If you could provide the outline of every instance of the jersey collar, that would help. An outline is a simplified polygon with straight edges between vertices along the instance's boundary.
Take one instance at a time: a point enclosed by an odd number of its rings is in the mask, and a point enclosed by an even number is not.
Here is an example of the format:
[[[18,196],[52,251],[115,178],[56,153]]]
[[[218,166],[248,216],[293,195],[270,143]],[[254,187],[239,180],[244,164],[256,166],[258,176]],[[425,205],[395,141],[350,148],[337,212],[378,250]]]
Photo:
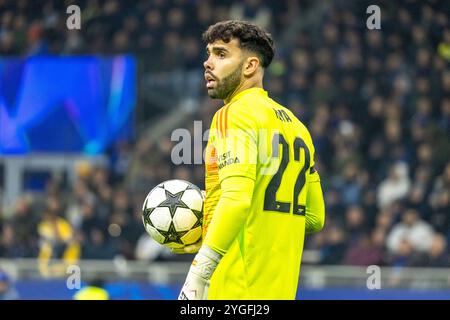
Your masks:
[[[247,94],[255,94],[263,96],[268,96],[268,92],[266,91],[262,88],[257,87],[253,87],[253,88],[246,89],[240,92],[232,98],[228,104],[230,104],[234,102],[242,97]]]

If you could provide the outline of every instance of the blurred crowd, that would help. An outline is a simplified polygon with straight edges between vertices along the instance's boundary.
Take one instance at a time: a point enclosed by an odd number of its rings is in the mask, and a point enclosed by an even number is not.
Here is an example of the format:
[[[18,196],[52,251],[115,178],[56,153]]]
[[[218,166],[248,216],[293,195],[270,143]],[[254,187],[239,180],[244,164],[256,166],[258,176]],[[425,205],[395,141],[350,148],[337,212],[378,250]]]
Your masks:
[[[318,250],[321,264],[416,266],[449,267],[450,215],[450,5],[447,1],[379,1],[382,17],[380,31],[366,28],[366,9],[369,4],[364,1],[335,1],[313,18],[306,13],[317,9],[318,3],[311,1],[266,1],[256,0],[234,1],[147,0],[124,4],[117,0],[93,0],[77,1],[83,14],[81,31],[67,31],[65,9],[72,1],[17,1],[0,0],[0,55],[15,55],[102,53],[134,53],[144,69],[161,76],[172,70],[201,75],[204,56],[201,34],[214,21],[232,18],[251,20],[266,28],[274,35],[277,51],[274,61],[268,70],[265,86],[271,97],[290,108],[309,127],[316,149],[316,166],[321,176],[326,203],[326,224],[323,231],[307,238],[306,249]],[[0,257],[40,257],[45,260],[52,257],[110,259],[118,257],[145,260],[177,259],[173,255],[151,241],[142,228],[141,209],[146,193],[159,182],[174,178],[189,180],[204,189],[202,165],[175,166],[171,160],[172,142],[168,136],[161,139],[143,136],[132,142],[119,142],[110,149],[108,166],[94,167],[86,162],[77,166],[78,180],[74,186],[63,186],[57,179],[49,180],[44,196],[39,198],[21,197],[12,210],[11,218],[1,221]],[[197,112],[186,118],[185,126],[193,133],[193,120],[202,120],[206,130],[215,111],[222,104],[206,97],[200,85]],[[300,18],[308,18],[316,27],[301,26]],[[285,33],[299,25],[293,36]]]

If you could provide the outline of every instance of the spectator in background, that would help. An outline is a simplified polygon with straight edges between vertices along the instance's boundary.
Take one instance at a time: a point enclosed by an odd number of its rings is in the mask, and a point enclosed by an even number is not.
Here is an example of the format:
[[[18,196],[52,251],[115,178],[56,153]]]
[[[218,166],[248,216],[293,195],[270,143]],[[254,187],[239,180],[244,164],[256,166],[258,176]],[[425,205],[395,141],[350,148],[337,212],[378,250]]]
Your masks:
[[[376,204],[376,194],[375,190],[371,189],[371,186],[369,186],[363,191],[361,207],[362,205],[362,210],[364,213],[364,218],[366,222],[367,228],[371,229],[375,228],[376,219],[378,211],[378,208]]]
[[[112,209],[113,197],[113,191],[111,187],[110,188],[110,184],[105,183],[99,185],[98,188],[96,202],[96,209],[98,218],[102,221],[105,221],[109,215]]]
[[[345,206],[350,206],[360,202],[361,198],[362,185],[361,180],[363,176],[359,167],[355,162],[351,161],[344,167],[343,174],[336,177],[333,182],[333,186],[339,191],[342,197],[342,201]]]
[[[10,224],[6,223],[5,223],[0,226],[1,227],[0,231],[0,257],[11,258],[15,258],[20,257],[21,252],[19,247],[16,246],[15,234],[13,228]]]
[[[403,199],[407,195],[410,188],[410,182],[408,174],[408,166],[404,163],[396,163],[389,168],[389,172],[387,178],[381,182],[378,188],[378,192],[377,196],[378,200],[378,205],[380,208],[384,208],[388,206],[397,200]]]
[[[111,260],[115,257],[116,253],[115,247],[114,247],[112,242],[107,239],[103,230],[98,228],[93,228],[88,235],[87,239],[83,242],[81,258],[84,259],[109,259]]]
[[[169,248],[162,246],[158,243],[146,233],[143,233],[140,237],[137,243],[135,251],[135,256],[137,260],[150,262],[153,261],[159,261],[166,260],[167,257],[174,255]],[[191,260],[192,257],[188,256],[186,260]],[[185,256],[183,255],[176,255],[179,256]]]
[[[407,241],[413,251],[424,252],[430,249],[434,232],[430,224],[420,219],[418,212],[414,209],[407,209],[402,216],[402,221],[393,227],[387,238],[387,247],[390,252],[398,252],[400,246],[404,243],[401,241]]]
[[[60,276],[65,274],[67,265],[75,262],[79,259],[80,253],[80,249],[79,244],[75,241],[73,229],[67,220],[61,217],[62,208],[58,199],[53,198],[49,198],[46,204],[46,208],[42,218],[38,225],[38,233],[40,238],[39,265],[39,270],[43,276]],[[54,264],[51,259],[59,259],[63,262]]]
[[[30,207],[30,199],[23,197],[16,200],[15,209],[13,212],[13,216],[10,221],[11,228],[13,229],[14,235],[15,248],[17,256],[15,257],[36,257],[38,252],[37,218],[35,216]]]
[[[397,267],[413,267],[418,257],[418,252],[414,250],[412,245],[410,241],[405,238],[401,238],[395,248],[395,249],[388,252],[388,262],[390,266]]]
[[[367,232],[368,232],[364,214],[361,207],[358,205],[354,205],[349,207],[346,213],[345,220],[345,230],[348,237],[347,241],[351,244],[360,242],[360,238],[364,237],[368,238]]]
[[[342,262],[347,248],[346,235],[344,231],[341,227],[337,226],[333,226],[325,230],[326,236],[325,244],[320,251],[322,256],[321,261],[322,264],[328,264],[332,265],[341,264]]]
[[[92,230],[96,228],[104,230],[106,227],[106,219],[108,218],[103,219],[99,216],[95,206],[95,201],[84,201],[81,205],[80,209],[81,211],[81,224],[79,230],[84,238],[88,239],[90,235]],[[108,212],[108,217],[110,214]]]
[[[349,265],[369,266],[370,265],[382,265],[385,263],[384,256],[384,249],[385,235],[384,231],[380,229],[375,229],[371,234],[367,233],[363,234],[358,240],[358,241],[350,245],[344,256],[343,263]]]
[[[414,266],[427,267],[437,267],[446,268],[450,267],[450,256],[447,250],[447,241],[445,237],[441,234],[437,233],[433,235],[432,240],[430,246],[427,251],[418,256],[414,262]]]

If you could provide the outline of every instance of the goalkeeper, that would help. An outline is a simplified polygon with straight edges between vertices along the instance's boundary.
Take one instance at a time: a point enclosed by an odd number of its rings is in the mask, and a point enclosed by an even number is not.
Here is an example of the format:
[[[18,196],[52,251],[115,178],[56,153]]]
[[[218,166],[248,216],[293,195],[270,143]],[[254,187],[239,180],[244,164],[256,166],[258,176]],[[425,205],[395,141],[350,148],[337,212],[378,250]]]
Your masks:
[[[224,100],[225,105],[216,112],[212,120],[205,156],[205,177],[206,197],[204,205],[203,241],[178,251],[189,253],[197,252],[178,299],[295,299],[297,289],[305,234],[319,231],[324,227],[325,211],[319,175],[314,166],[314,146],[308,130],[291,111],[271,99],[263,88],[263,76],[274,55],[274,46],[270,35],[255,25],[239,21],[226,21],[210,26],[203,36],[208,57],[204,63],[207,94],[212,98]]]

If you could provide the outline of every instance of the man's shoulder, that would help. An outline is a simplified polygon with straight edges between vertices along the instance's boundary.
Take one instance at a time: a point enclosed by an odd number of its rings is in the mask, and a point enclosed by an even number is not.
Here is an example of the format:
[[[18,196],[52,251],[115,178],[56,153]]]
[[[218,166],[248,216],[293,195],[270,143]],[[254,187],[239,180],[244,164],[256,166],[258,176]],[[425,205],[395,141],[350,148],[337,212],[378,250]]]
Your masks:
[[[256,120],[258,115],[261,111],[258,104],[258,101],[253,99],[253,100],[246,97],[242,97],[242,98],[225,105],[217,111],[215,116],[218,118],[222,118],[233,122],[241,120]]]
[[[253,94],[248,94],[233,102],[228,105],[228,113],[233,117],[244,117],[248,119],[253,120],[259,123],[263,122],[268,119],[268,115],[272,115],[273,111],[278,106],[283,107],[269,97],[261,95],[256,93],[251,93]]]
[[[262,95],[256,92],[244,95],[238,99],[227,104],[217,110],[214,116],[215,121],[221,122],[225,120],[233,122],[239,121],[241,120],[255,122],[255,124],[259,124],[265,126],[269,123],[273,123],[274,118],[279,114],[286,117],[299,124],[303,129],[307,130],[306,126],[298,118],[290,109],[271,98],[269,95]]]

